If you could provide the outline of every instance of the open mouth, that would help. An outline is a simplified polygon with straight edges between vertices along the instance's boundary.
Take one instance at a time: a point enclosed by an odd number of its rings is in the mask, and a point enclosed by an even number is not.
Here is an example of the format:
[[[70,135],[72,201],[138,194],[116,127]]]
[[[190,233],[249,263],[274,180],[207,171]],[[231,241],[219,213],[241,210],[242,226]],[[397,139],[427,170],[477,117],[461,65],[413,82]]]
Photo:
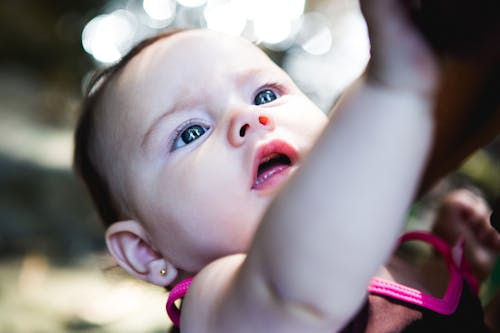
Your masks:
[[[297,152],[289,145],[280,141],[274,141],[262,147],[258,152],[256,156],[254,171],[254,179],[252,189],[261,190],[276,186],[285,178],[291,166],[295,164],[297,157]]]

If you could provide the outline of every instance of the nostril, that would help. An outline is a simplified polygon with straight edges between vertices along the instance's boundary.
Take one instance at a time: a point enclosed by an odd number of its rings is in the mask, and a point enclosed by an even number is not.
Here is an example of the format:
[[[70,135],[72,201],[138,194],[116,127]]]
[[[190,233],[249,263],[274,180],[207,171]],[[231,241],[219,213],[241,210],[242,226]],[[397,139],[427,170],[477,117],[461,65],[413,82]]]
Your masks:
[[[244,125],[240,128],[240,129],[239,133],[240,137],[244,137],[246,133],[246,130],[250,127],[248,126],[250,125],[246,124]]]

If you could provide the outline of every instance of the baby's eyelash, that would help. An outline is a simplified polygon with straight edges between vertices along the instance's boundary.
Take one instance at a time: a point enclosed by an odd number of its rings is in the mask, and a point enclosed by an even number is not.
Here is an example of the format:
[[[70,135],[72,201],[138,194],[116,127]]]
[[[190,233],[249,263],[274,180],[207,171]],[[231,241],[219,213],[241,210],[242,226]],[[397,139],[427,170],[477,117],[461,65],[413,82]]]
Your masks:
[[[206,131],[210,131],[211,126],[209,125],[204,121],[200,119],[190,119],[180,124],[174,131],[170,137],[169,142],[169,151],[172,152],[179,148],[176,145],[182,134],[187,129],[192,126],[197,125],[204,128]]]
[[[276,92],[281,96],[287,93],[287,91],[286,87],[282,84],[274,81],[270,81],[260,86],[260,88],[256,90],[255,94],[256,93],[263,90],[264,89],[270,89]]]

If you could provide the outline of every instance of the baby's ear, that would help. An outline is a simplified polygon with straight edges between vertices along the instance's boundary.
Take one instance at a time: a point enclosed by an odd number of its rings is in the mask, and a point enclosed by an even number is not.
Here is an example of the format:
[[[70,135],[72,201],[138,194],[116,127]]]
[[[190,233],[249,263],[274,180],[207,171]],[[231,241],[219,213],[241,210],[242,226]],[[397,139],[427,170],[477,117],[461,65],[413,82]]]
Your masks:
[[[172,283],[177,276],[177,270],[169,261],[163,258],[161,254],[154,249],[145,230],[139,222],[132,220],[114,222],[106,231],[106,242],[108,249],[120,266],[133,276],[150,283],[161,286],[166,286]]]

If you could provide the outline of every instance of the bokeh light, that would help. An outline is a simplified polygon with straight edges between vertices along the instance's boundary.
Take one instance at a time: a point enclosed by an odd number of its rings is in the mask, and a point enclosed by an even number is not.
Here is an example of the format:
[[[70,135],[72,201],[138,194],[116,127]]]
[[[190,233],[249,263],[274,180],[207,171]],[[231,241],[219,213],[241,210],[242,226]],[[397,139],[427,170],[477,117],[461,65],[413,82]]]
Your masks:
[[[254,0],[250,1],[242,0],[237,0],[238,4],[243,7],[247,15],[250,20],[260,20],[265,18],[269,19],[273,18],[286,20],[290,21],[299,17],[303,14],[305,6],[305,0]]]
[[[306,52],[313,55],[319,55],[326,54],[332,48],[332,35],[331,30],[328,25],[328,20],[323,14],[315,12],[307,13],[302,17],[302,21],[297,38],[297,42],[302,48]]]
[[[243,31],[247,23],[247,18],[243,10],[243,8],[237,1],[219,0],[212,0],[207,3],[204,13],[205,20],[208,28],[214,30],[234,35],[240,35]]]
[[[144,10],[148,15],[148,16],[154,20],[160,21],[164,21],[169,20],[175,15],[175,8],[176,4],[175,1],[169,0],[143,0],[143,6]]]
[[[281,18],[282,19],[271,18],[266,17],[254,20],[254,28],[256,36],[258,41],[270,44],[277,44],[284,41],[289,37],[292,30],[292,23],[288,20]]]
[[[273,45],[281,43],[288,39],[291,35],[293,31],[293,24],[299,22],[297,21],[304,12],[305,0],[261,0],[249,1],[239,0],[238,2],[247,14],[248,19],[252,21],[257,41]]]
[[[239,35],[258,43],[263,47],[277,51],[284,51],[293,46],[296,32],[300,29],[305,8],[306,0],[152,0],[138,0],[137,5],[127,5],[122,9],[96,16],[87,23],[82,34],[82,43],[85,50],[100,64],[107,64],[116,62],[129,50],[131,46],[143,38],[173,27],[188,28],[206,28],[234,35]],[[330,45],[328,28],[323,26],[323,30],[319,29],[309,36],[307,41],[303,40],[302,47],[314,54],[321,54],[329,49]],[[113,8],[120,7],[120,3],[114,2]]]
[[[203,5],[208,1],[206,0],[177,0],[178,3],[183,6],[188,7],[199,7]]]
[[[117,61],[126,53],[133,43],[133,38],[136,31],[136,21],[134,15],[127,10],[121,9],[108,14],[103,14],[96,17],[87,23],[82,32],[82,44],[85,51],[94,57],[94,59],[102,63],[112,63]]]

